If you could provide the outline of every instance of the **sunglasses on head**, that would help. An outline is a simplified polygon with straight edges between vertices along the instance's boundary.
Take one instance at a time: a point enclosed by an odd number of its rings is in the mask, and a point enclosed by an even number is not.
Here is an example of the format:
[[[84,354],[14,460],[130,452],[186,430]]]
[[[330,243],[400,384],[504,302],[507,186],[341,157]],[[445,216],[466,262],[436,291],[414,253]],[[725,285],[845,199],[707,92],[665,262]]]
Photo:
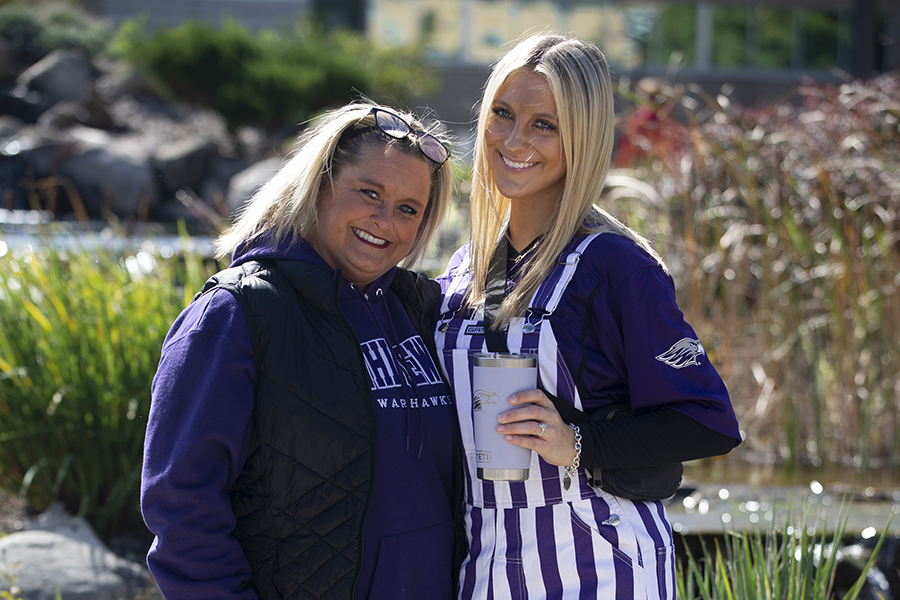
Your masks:
[[[354,135],[377,129],[394,139],[401,140],[413,136],[421,152],[429,159],[437,164],[441,165],[449,158],[450,152],[440,141],[431,134],[415,130],[401,117],[395,113],[374,106],[368,114],[373,114],[376,125],[356,130],[349,130],[349,135]]]

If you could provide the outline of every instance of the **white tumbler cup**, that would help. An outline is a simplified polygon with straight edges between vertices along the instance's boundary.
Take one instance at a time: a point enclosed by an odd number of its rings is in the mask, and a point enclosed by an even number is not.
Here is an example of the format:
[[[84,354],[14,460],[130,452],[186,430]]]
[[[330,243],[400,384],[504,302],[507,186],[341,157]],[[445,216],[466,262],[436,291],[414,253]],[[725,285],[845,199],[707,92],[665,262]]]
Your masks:
[[[520,481],[528,479],[532,451],[509,443],[495,428],[499,423],[497,419],[499,414],[513,408],[508,402],[508,398],[515,393],[537,388],[537,360],[535,355],[499,353],[483,353],[474,355],[473,370],[473,416],[476,451],[477,477],[484,480]]]

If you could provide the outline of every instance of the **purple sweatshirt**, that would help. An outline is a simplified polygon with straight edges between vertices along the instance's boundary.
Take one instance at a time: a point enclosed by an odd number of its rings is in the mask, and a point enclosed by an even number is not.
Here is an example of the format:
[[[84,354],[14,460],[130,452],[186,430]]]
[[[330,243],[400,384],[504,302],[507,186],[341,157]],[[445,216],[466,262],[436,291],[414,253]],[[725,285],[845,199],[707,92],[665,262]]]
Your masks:
[[[141,494],[143,518],[156,537],[148,555],[148,565],[166,598],[257,598],[247,586],[251,569],[232,533],[236,523],[227,492],[237,478],[247,457],[253,413],[255,368],[248,325],[238,301],[228,290],[216,289],[189,305],[175,321],[164,342],[160,364],[152,386],[152,402],[145,444]],[[339,305],[359,339],[372,385],[372,399],[376,408],[376,474],[363,534],[364,552],[354,595],[355,600],[378,597],[415,598],[425,588],[431,598],[450,598],[452,581],[453,513],[452,459],[456,424],[455,408],[435,365],[395,294],[389,290],[394,268],[370,285],[367,294],[343,280]],[[276,248],[260,245],[235,254],[232,266],[251,260],[274,258],[300,260],[331,269],[305,242],[299,246]]]

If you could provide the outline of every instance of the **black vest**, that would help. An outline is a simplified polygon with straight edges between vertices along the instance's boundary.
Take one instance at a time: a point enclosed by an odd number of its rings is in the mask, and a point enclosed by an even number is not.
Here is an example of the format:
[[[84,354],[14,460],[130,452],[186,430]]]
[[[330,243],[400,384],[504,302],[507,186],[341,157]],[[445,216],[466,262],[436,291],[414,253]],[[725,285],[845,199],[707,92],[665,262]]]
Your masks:
[[[289,599],[351,599],[362,551],[362,532],[375,474],[375,414],[369,382],[357,336],[339,310],[340,273],[300,261],[279,260],[248,263],[219,273],[208,281],[203,291],[219,286],[235,293],[249,322],[257,369],[252,430],[248,459],[229,494],[237,522],[234,533],[253,569],[250,584],[262,600]],[[440,297],[438,284],[399,268],[391,288],[396,291],[421,337],[434,353],[431,319]]]

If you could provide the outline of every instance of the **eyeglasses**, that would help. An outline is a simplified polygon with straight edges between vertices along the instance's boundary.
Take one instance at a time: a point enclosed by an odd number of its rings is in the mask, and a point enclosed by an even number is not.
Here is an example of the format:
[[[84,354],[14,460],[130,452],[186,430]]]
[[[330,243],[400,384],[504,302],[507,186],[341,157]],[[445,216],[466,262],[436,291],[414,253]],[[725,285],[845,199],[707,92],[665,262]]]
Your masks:
[[[376,128],[387,135],[394,139],[401,140],[413,135],[421,152],[429,159],[439,165],[443,164],[449,158],[450,152],[438,139],[431,134],[415,130],[401,117],[395,113],[374,106],[368,114],[374,114],[375,126],[346,132],[350,135],[360,134]]]

